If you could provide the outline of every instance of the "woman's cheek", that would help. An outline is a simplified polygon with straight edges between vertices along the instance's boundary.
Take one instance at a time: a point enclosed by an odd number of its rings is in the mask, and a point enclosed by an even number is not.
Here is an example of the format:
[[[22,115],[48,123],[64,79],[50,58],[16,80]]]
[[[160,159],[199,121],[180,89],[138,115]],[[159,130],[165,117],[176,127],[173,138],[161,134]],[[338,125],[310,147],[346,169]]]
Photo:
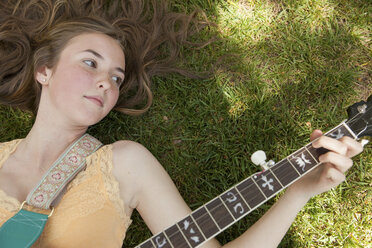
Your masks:
[[[70,74],[70,78],[69,83],[73,84],[73,86],[87,87],[91,87],[91,85],[93,82],[94,78],[93,73],[83,69],[84,68],[75,68],[77,69],[73,69]]]
[[[110,106],[110,110],[112,110],[112,109],[116,104],[118,100],[119,94],[119,90],[115,90],[115,92],[114,90],[110,96],[109,101]]]

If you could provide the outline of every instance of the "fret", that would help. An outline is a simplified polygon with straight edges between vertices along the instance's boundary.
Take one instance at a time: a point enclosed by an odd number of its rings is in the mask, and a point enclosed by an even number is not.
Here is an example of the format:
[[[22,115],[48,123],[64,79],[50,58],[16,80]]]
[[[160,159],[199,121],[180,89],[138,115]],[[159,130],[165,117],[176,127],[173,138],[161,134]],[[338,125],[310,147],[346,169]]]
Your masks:
[[[312,145],[310,144],[306,146],[304,146],[305,149],[314,160],[316,163],[316,165],[319,164],[319,156],[316,156],[314,155],[310,152]]]
[[[195,220],[193,216],[191,214],[190,217],[191,218],[193,222],[197,227],[200,231],[200,232],[204,239],[206,239],[206,238],[200,227],[196,221]]]
[[[282,187],[270,171],[271,170],[267,170],[258,175],[254,175],[253,178],[257,184],[263,192],[265,194],[266,198],[269,198],[281,189],[282,189]]]
[[[140,248],[154,248],[156,247],[152,244],[151,240],[148,240],[148,241],[144,243],[141,245],[140,244]]]
[[[236,187],[245,200],[248,204],[251,209],[255,208],[255,207],[266,200],[265,196],[259,188],[253,181],[250,177],[241,183],[236,186]]]
[[[292,166],[299,175],[301,175],[301,174],[297,169],[295,165],[289,160],[289,155],[287,158],[286,156],[286,161]]]
[[[218,227],[216,222],[215,221],[204,206],[192,213],[192,216],[200,228],[206,239],[208,239],[218,233],[220,229]]]
[[[191,247],[195,247],[201,244],[201,243],[205,241],[204,237],[202,236],[200,231],[198,227],[195,224],[190,216],[188,216],[179,222],[177,224],[191,246]],[[176,246],[177,248],[179,247],[177,246]]]
[[[222,199],[221,197],[221,201],[222,203],[230,214],[230,215],[234,217],[234,216],[230,210],[227,206],[226,204]]]
[[[277,163],[275,166],[271,167],[271,170],[272,172],[284,187],[288,185],[298,178],[300,175],[287,159],[286,159]]]
[[[220,229],[224,229],[227,226],[234,221],[234,220],[229,212],[222,202],[221,199],[217,198],[216,198],[206,205],[206,207],[209,211],[214,219],[217,223]]]
[[[236,220],[245,215],[249,210],[249,208],[243,200],[237,191],[233,188],[221,195],[221,198],[232,214],[233,216]]]
[[[306,149],[307,148],[302,148],[300,149],[288,157],[287,158],[290,162],[291,164],[295,166],[296,170],[300,173],[303,174],[309,170],[313,167],[317,165],[318,163]]]
[[[345,129],[346,129],[345,136],[348,136],[354,139],[358,139],[358,135],[354,132],[353,131],[350,127],[349,125],[344,122],[342,124]]]
[[[174,248],[189,248],[192,246],[188,244],[188,242],[182,233],[177,225],[174,225],[172,226],[166,230],[165,231],[165,232],[169,238],[170,241]]]
[[[152,239],[153,243],[154,243],[156,248],[173,248],[169,242],[167,238],[164,234],[163,232],[159,234]]]
[[[252,179],[253,183],[254,181],[254,183],[262,194],[264,195],[265,199],[266,201],[267,199],[267,198],[263,191],[262,190],[258,185],[256,181]],[[254,174],[256,175],[254,175],[251,177],[253,178],[253,176],[258,177],[257,176],[256,174],[259,174],[258,175],[262,173],[263,172],[259,172],[259,173]]]
[[[272,176],[274,176],[274,177],[278,183],[279,183],[281,188],[283,188],[284,187],[280,181],[277,177],[273,172],[271,169],[272,168],[267,169],[270,171]]]
[[[307,150],[317,162],[318,164],[319,162],[319,156],[329,151],[330,150],[328,150],[324,148],[314,148],[311,143],[306,146],[306,148]]]
[[[234,189],[238,191],[237,192],[240,196],[243,201],[244,201],[245,205],[249,208],[249,206],[245,199],[244,198],[241,194],[240,191],[235,187],[237,186],[233,187],[236,188]]]

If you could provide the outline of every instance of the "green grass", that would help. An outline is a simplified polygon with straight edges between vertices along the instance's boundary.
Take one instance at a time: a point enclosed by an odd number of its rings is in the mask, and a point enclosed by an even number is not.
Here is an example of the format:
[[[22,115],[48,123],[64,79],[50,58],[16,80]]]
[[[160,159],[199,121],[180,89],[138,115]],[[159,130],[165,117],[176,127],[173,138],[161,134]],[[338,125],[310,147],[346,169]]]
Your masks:
[[[372,93],[371,74],[371,42],[370,29],[372,6],[369,1],[326,0],[270,1],[177,0],[171,2],[175,10],[183,9],[190,11],[195,5],[205,11],[209,19],[217,23],[219,27],[206,30],[193,39],[204,40],[216,35],[220,38],[207,47],[197,50],[183,48],[183,66],[198,71],[205,71],[215,66],[214,76],[207,80],[189,80],[176,75],[154,79],[154,104],[148,113],[139,117],[130,117],[112,112],[99,124],[88,130],[106,144],[121,139],[135,140],[146,146],[158,159],[169,173],[188,204],[194,209],[213,198],[230,187],[259,170],[249,160],[250,154],[259,149],[265,150],[269,158],[277,161],[306,144],[313,129],[318,128],[327,131],[347,117],[346,108],[354,102],[365,99]],[[300,213],[279,247],[370,247],[372,202],[371,189],[372,156],[370,148],[354,159],[354,166],[348,173],[346,182],[332,191],[313,198]],[[25,136],[32,125],[32,118],[27,114],[0,107],[0,142]],[[276,197],[217,237],[223,244],[238,236],[258,219],[275,202]],[[133,222],[128,231],[123,247],[133,247],[151,235],[137,213],[133,213]]]

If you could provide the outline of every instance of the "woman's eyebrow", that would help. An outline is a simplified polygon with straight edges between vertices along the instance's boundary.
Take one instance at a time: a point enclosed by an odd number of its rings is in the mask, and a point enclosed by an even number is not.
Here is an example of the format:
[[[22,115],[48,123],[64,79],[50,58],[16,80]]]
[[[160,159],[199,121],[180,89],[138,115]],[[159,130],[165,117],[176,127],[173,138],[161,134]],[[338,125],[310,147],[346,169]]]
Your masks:
[[[81,52],[89,52],[96,56],[97,57],[103,60],[104,60],[103,56],[101,55],[97,52],[91,49],[87,49]]]
[[[87,49],[81,52],[88,52],[92,53],[92,54],[100,59],[104,60],[104,57],[97,52],[91,49]],[[119,67],[114,68],[125,75],[125,73],[124,69],[123,69]]]

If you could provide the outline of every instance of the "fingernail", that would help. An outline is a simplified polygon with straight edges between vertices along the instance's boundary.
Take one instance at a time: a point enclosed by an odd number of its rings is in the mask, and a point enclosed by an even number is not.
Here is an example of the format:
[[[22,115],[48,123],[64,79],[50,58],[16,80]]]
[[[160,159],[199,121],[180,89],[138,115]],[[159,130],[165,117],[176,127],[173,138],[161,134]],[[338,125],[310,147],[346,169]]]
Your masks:
[[[362,147],[363,147],[370,142],[368,141],[370,140],[364,139],[362,139],[360,143],[361,143]]]

